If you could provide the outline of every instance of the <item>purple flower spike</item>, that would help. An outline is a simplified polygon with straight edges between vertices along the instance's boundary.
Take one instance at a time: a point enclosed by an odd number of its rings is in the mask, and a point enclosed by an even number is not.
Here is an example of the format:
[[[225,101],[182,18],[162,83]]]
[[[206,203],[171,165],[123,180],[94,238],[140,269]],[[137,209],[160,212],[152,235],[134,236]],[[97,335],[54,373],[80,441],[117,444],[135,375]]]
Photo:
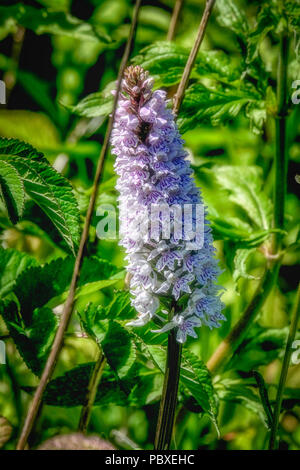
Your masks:
[[[175,225],[182,222],[182,217],[177,213],[183,214],[185,205],[203,205],[202,197],[193,180],[191,167],[171,110],[167,106],[166,93],[161,90],[152,91],[153,81],[145,70],[138,66],[131,66],[126,69],[119,98],[111,141],[116,157],[115,170],[118,175],[117,188],[119,192],[120,227],[121,245],[126,249],[128,265],[127,269],[131,276],[130,287],[132,302],[138,313],[138,318],[130,324],[136,326],[144,325],[160,313],[160,297],[167,298],[174,303],[185,297],[185,307],[161,328],[162,332],[175,328],[177,333],[177,341],[182,343],[186,341],[187,336],[197,337],[194,328],[205,325],[210,328],[219,327],[221,321],[225,319],[221,312],[224,307],[215,282],[221,271],[215,258],[211,229],[204,209],[204,241],[201,247],[196,243],[191,247],[192,238],[185,239],[185,229],[182,230],[183,237],[175,235]],[[153,216],[152,206],[168,208]],[[170,225],[168,237],[163,227],[167,221]],[[153,231],[152,223],[157,222]]]

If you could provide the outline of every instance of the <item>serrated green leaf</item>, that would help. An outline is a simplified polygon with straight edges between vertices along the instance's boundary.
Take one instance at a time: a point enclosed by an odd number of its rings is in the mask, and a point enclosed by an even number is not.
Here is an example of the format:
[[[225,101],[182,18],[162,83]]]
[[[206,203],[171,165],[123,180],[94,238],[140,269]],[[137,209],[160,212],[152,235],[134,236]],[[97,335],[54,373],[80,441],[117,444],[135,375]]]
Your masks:
[[[217,405],[216,396],[209,371],[203,362],[194,354],[191,351],[185,350],[183,354],[180,376],[180,381],[189,391],[203,409],[210,417],[216,426],[218,431],[217,420],[218,407]]]
[[[113,298],[111,302],[105,309],[105,314],[106,318],[112,318],[123,320],[130,320],[136,316],[136,310],[131,305],[131,299],[129,291],[116,291]]]
[[[259,12],[257,16],[257,21],[255,26],[249,33],[247,40],[247,61],[248,63],[252,61],[257,58],[259,50],[259,46],[264,39],[268,32],[276,29],[281,18],[281,14],[278,9],[278,5],[274,2],[269,2],[266,4],[261,4]]]
[[[229,28],[238,35],[247,35],[249,28],[246,15],[244,13],[238,6],[234,0],[218,0],[216,7],[217,7],[219,14],[217,18],[219,23],[223,26]]]
[[[234,268],[233,279],[236,283],[237,282],[239,278],[254,279],[260,279],[257,277],[252,275],[247,272],[247,262],[252,253],[256,251],[255,248],[251,248],[253,249],[238,249],[236,252],[234,259]]]
[[[151,75],[155,77],[155,87],[168,86],[174,85],[180,81],[189,53],[188,49],[169,41],[161,41],[150,45],[143,49],[140,54],[133,59],[133,63],[141,65],[144,68],[149,71]],[[202,78],[204,77],[211,78],[225,82],[231,82],[239,78],[241,71],[238,64],[233,62],[227,54],[221,51],[200,51],[197,56],[192,72],[192,78]]]
[[[12,249],[3,249],[0,245],[0,298],[2,298],[6,295],[12,291],[17,278],[19,277],[21,273],[27,269],[32,266],[37,265],[36,260],[28,255]]]
[[[49,302],[48,306],[52,307],[61,302],[62,298],[56,299],[59,296],[67,292],[70,284],[74,265],[74,259],[70,257],[65,258],[59,258],[43,266],[35,266],[31,267],[25,271],[18,277],[14,290],[15,293],[18,298],[22,308],[22,316],[25,322],[30,321],[34,309],[43,306]],[[81,270],[81,275],[78,284],[78,292],[83,286],[87,286],[96,281],[104,281],[116,272],[116,268],[112,264],[107,261],[94,257],[90,258],[85,258]],[[99,290],[100,286],[98,283],[97,287]]]
[[[57,318],[50,309],[46,308],[36,309],[32,316],[31,322],[27,323],[26,327],[21,322],[17,304],[13,301],[3,302],[0,302],[0,314],[4,319],[10,334],[15,343],[18,350],[27,365],[36,375],[40,375],[46,362],[48,356],[58,323]]]
[[[272,204],[268,197],[262,190],[262,173],[260,167],[250,166],[245,167],[241,166],[219,166],[215,168],[215,175],[218,182],[221,187],[229,191],[229,199],[243,209],[247,214],[250,220],[252,220],[259,229],[269,229],[272,209]]]
[[[83,326],[88,334],[95,338],[101,347],[110,366],[115,372],[120,379],[126,376],[136,360],[136,348],[129,333],[119,322],[106,317],[106,309],[101,306],[97,306],[90,304],[81,316],[81,319]]]
[[[22,179],[26,192],[41,208],[46,213],[58,230],[73,253],[75,254],[78,246],[80,233],[79,217],[79,213],[75,197],[69,182],[52,168],[44,157],[29,145],[13,139],[6,139],[0,138],[0,152],[6,161],[10,163],[18,172]]]
[[[227,121],[236,117],[244,106],[253,98],[250,95],[236,89],[208,88],[202,84],[198,83],[188,87],[185,95],[177,122],[180,130],[183,133],[194,128],[202,122],[208,122],[213,125],[217,125],[221,122]]]
[[[24,186],[21,178],[16,169],[11,165],[7,162],[0,160],[0,197],[2,197],[4,202],[10,219],[14,224],[17,223],[22,216],[24,207],[24,201],[25,197]]]
[[[294,32],[299,33],[300,31],[300,5],[298,1],[291,0],[287,0],[283,5],[285,13],[288,19],[289,24],[291,28]]]
[[[110,369],[105,369],[103,373],[101,381],[98,387],[94,405],[105,406],[111,404],[119,406],[136,406],[141,407],[145,405],[151,404],[159,401],[161,395],[163,379],[163,375],[154,372],[140,365],[134,367],[130,376],[120,380],[116,379],[115,373]],[[83,404],[86,396],[86,392],[90,377],[90,375],[95,363],[86,363],[79,366],[54,379],[47,385],[44,396],[44,402],[49,405],[57,406],[70,407],[79,406]],[[34,389],[33,387],[22,387],[27,393],[32,393]]]
[[[81,365],[50,381],[46,388],[44,395],[44,402],[49,405],[57,406],[70,407],[83,405],[86,397],[87,389],[91,373],[96,363],[86,363]],[[94,404],[104,406],[112,403],[116,405],[123,406],[127,406],[127,396],[120,387],[119,383],[114,377],[113,372],[105,370],[98,388]],[[32,387],[24,387],[24,389],[30,393],[34,390]]]
[[[38,9],[22,3],[13,5],[0,7],[0,30],[7,24],[10,24],[10,28],[6,29],[6,33],[15,31],[18,24],[33,31],[37,34],[43,34],[47,33],[57,35],[69,36],[73,39],[86,40],[102,43],[108,43],[110,40],[109,36],[97,28],[97,30],[91,25],[78,19],[63,11],[53,11],[46,9]]]
[[[134,363],[136,358],[136,349],[129,333],[116,321],[109,321],[107,332],[105,338],[101,343],[105,355],[110,366],[116,373],[120,379],[121,379],[127,375]]]

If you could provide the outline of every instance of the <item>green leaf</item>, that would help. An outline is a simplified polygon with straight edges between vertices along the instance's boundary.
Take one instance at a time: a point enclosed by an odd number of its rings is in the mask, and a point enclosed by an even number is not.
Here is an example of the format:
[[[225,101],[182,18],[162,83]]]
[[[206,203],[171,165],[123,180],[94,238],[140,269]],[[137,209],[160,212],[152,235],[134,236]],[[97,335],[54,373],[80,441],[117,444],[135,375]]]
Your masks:
[[[227,402],[239,404],[243,406],[247,409],[252,412],[259,417],[263,424],[268,428],[269,428],[268,416],[266,414],[263,406],[258,395],[254,393],[252,389],[240,380],[225,379],[215,385],[218,395],[219,399]]]
[[[300,6],[299,2],[293,0],[289,0],[285,2],[284,2],[283,6],[288,19],[289,25],[294,32],[299,33],[300,31]]]
[[[188,390],[205,412],[209,415],[218,430],[217,421],[217,416],[218,410],[215,391],[212,384],[210,373],[204,363],[194,354],[190,351],[184,350],[180,376],[180,381]]]
[[[24,188],[22,180],[20,176],[13,166],[6,162],[0,160],[0,195],[3,199],[9,216],[12,223],[17,223],[22,216],[24,207],[24,201],[25,197]]]
[[[25,271],[18,277],[14,290],[15,293],[18,298],[22,308],[22,316],[25,322],[30,321],[34,309],[45,305],[51,300],[48,306],[56,305],[62,301],[61,297],[57,302],[54,302],[55,298],[68,291],[71,280],[74,264],[74,258],[68,257],[63,259],[59,258],[43,266],[35,266],[31,267]],[[87,286],[92,282],[104,280],[115,273],[116,269],[112,264],[107,261],[94,257],[90,258],[85,258],[81,270],[81,275],[78,284],[79,291],[83,286]],[[98,284],[97,289],[101,288]]]
[[[88,385],[91,373],[96,363],[86,363],[81,365],[50,381],[46,388],[44,395],[44,402],[49,405],[68,407],[79,406],[83,404],[86,396]],[[114,377],[112,372],[105,370],[101,381],[98,388],[94,404],[104,406],[112,403],[118,406],[127,406],[127,399],[126,395],[120,387],[119,383]],[[32,387],[22,387],[30,393],[34,390]]]
[[[32,266],[22,272],[20,276],[17,279],[14,287],[14,291],[21,305],[22,319],[28,327],[31,323],[34,309],[44,306],[49,300],[63,292],[68,288],[71,278],[74,262],[71,258],[59,258],[43,266]]]
[[[35,374],[39,376],[43,369],[47,359],[55,333],[57,326],[57,318],[49,308],[36,309],[33,314],[31,321],[25,326],[22,324],[17,304],[13,301],[3,302],[0,302],[0,314],[4,319],[10,334],[14,341],[19,352],[26,364]]]
[[[247,263],[248,259],[252,253],[256,251],[256,250],[257,249],[254,248],[250,249],[238,249],[236,252],[234,259],[234,268],[233,279],[236,283],[237,282],[239,278],[254,279],[259,279],[258,277],[251,275],[247,272]]]
[[[52,221],[71,250],[75,255],[78,245],[80,232],[79,227],[79,213],[75,197],[73,193],[70,183],[53,168],[49,165],[48,161],[31,146],[13,139],[6,139],[0,138],[0,154],[4,155],[5,160],[11,164],[18,172],[22,179],[27,194],[36,202]]]
[[[136,348],[129,333],[119,322],[106,317],[106,309],[101,306],[96,307],[92,304],[90,304],[81,316],[81,319],[83,326],[88,334],[94,337],[101,347],[106,357],[108,363],[120,379],[126,376],[136,360]]]
[[[0,7],[0,31],[6,24],[11,25],[7,32],[12,32],[16,30],[17,25],[21,25],[33,31],[37,34],[43,34],[47,33],[57,35],[69,36],[73,39],[86,40],[102,43],[106,43],[111,40],[106,34],[97,28],[97,32],[93,26],[78,19],[62,11],[53,11],[46,9],[38,9],[31,6],[19,3],[14,5]]]
[[[246,212],[250,220],[254,222],[259,229],[264,229],[266,230],[270,228],[270,224],[272,209],[272,204],[268,197],[262,190],[262,172],[260,167],[252,166],[242,167],[244,166],[215,166],[215,174],[217,181],[222,188],[229,191],[229,199],[236,204]]]
[[[180,81],[189,53],[188,49],[177,45],[169,41],[161,41],[150,45],[143,49],[140,54],[133,59],[133,63],[141,65],[144,68],[149,71],[151,75],[155,77],[155,87],[168,86],[174,85]],[[192,78],[201,78],[206,77],[215,79],[224,82],[231,82],[238,79],[242,72],[238,63],[235,63],[225,52],[221,51],[211,51],[199,52],[196,59],[195,64],[192,70]]]
[[[115,373],[109,369],[105,369],[96,394],[95,405],[105,406],[112,404],[119,406],[142,406],[158,402],[160,398],[162,389],[163,378],[163,374],[158,374],[140,365],[134,367],[130,376],[120,380],[116,379]],[[85,399],[90,376],[95,363],[86,363],[79,366],[54,379],[47,385],[44,396],[44,402],[49,405],[68,407],[79,406],[83,404]],[[22,387],[25,391],[32,393],[34,389],[33,387]]]
[[[133,59],[133,62],[140,65],[147,70],[155,79],[155,88],[174,85],[180,81],[189,53],[188,49],[179,46],[168,41],[162,41],[151,45],[142,50],[140,54]],[[192,77],[200,78],[207,77],[226,83],[231,83],[239,78],[242,72],[238,64],[232,61],[229,56],[222,51],[206,51],[198,53],[192,73]],[[115,87],[115,82],[111,82],[103,91],[90,94],[82,100],[75,106],[65,106],[73,112],[85,117],[107,116],[111,113],[113,100],[111,92]]]
[[[261,4],[259,12],[257,16],[257,21],[255,26],[249,33],[247,40],[247,61],[248,63],[252,61],[257,58],[259,51],[260,45],[268,33],[268,32],[276,29],[281,18],[281,14],[278,9],[278,6],[276,2],[268,2],[268,4]]]
[[[139,406],[149,405],[155,403],[159,401],[161,397],[163,384],[163,375],[152,372],[152,374],[149,370],[145,371],[145,375],[141,374],[137,375],[134,381],[132,381],[132,390],[128,398],[129,404],[135,406]]]
[[[250,128],[254,134],[261,134],[264,125],[267,119],[267,113],[266,102],[262,100],[255,100],[257,101],[249,102],[245,109],[246,113],[245,113],[250,122]]]
[[[235,354],[226,366],[226,370],[238,370],[246,372],[253,370],[260,366],[268,364],[281,355],[285,346],[288,330],[287,328],[265,328],[257,327],[250,336],[242,342]]]
[[[238,35],[240,36],[247,35],[249,29],[248,25],[247,18],[242,9],[238,7],[235,0],[218,0],[216,7],[217,7],[219,14],[217,19],[220,24],[225,27],[230,29]]]
[[[37,264],[36,260],[28,255],[12,249],[3,249],[0,245],[0,298],[2,298],[6,295],[12,291],[17,278],[19,277],[21,273],[30,267]]]
[[[105,314],[106,318],[116,319],[123,320],[130,320],[136,316],[136,310],[131,305],[131,297],[129,291],[116,291],[113,298],[111,302],[105,309]]]
[[[90,117],[88,118],[104,116],[105,117],[109,115],[112,111],[113,105],[113,96],[111,92],[115,87],[115,82],[111,82],[103,91],[99,92],[93,93],[87,96],[82,100],[75,106],[65,106],[73,112],[81,116]]]
[[[185,95],[177,122],[181,132],[183,133],[196,127],[202,122],[217,125],[221,122],[225,122],[236,117],[244,106],[253,100],[253,96],[237,89],[224,89],[220,87],[212,88],[208,88],[202,84],[198,83],[188,87]]]
[[[220,238],[223,239],[231,240],[238,243],[239,246],[245,248],[250,248],[258,246],[269,237],[271,233],[278,232],[278,229],[259,230],[255,230],[253,224],[252,226],[248,223],[236,217],[227,216],[225,221],[221,216],[217,216],[210,214],[209,217],[214,233],[216,239]]]

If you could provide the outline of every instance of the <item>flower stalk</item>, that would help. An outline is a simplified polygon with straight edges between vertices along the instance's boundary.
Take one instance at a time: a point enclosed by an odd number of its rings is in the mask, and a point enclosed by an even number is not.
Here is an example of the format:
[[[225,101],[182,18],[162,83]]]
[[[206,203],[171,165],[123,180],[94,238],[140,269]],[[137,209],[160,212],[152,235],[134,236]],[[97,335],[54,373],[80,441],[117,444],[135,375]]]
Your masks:
[[[162,395],[161,399],[154,446],[155,450],[167,450],[169,449],[172,438],[176,408],[179,383],[182,349],[182,345],[176,341],[176,336],[173,330],[168,336],[166,367]]]
[[[96,397],[97,389],[107,362],[102,350],[100,350],[98,356],[97,360],[91,374],[84,403],[81,412],[78,430],[85,434],[87,431],[91,415],[94,402]]]
[[[284,357],[277,392],[273,416],[269,446],[269,449],[272,450],[276,449],[278,445],[277,438],[277,434],[278,428],[284,389],[286,381],[291,357],[292,353],[292,345],[295,337],[300,316],[300,283],[299,283],[296,296],[296,300],[294,305],[288,337],[286,345]]]

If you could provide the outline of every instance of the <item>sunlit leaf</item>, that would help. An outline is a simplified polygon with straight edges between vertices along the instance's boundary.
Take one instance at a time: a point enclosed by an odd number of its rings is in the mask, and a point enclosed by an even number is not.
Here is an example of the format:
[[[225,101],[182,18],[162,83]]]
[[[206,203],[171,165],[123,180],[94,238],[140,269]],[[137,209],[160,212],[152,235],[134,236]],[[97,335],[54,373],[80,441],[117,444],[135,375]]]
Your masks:
[[[12,223],[16,223],[22,217],[24,206],[24,201],[25,197],[23,181],[17,171],[12,165],[7,162],[0,160],[0,196],[3,200],[5,204],[7,211]]]
[[[52,168],[46,159],[31,146],[13,139],[6,139],[0,138],[0,155],[15,168],[21,177],[27,194],[37,203],[48,216],[59,231],[67,244],[75,255],[78,246],[80,230],[79,223],[79,214],[75,198],[70,183]]]

